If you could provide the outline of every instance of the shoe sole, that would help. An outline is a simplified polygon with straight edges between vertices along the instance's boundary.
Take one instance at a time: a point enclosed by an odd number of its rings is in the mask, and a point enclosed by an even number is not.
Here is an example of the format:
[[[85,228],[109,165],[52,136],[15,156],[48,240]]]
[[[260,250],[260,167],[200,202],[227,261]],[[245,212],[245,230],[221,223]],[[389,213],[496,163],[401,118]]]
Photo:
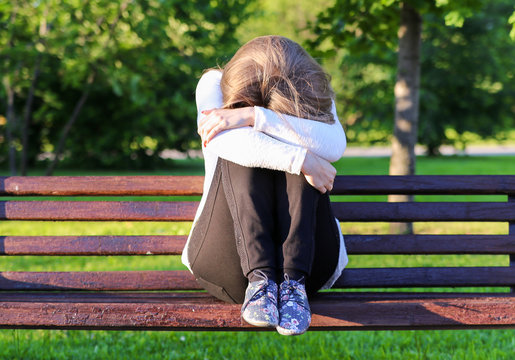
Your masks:
[[[243,317],[243,320],[249,324],[258,327],[269,327],[271,328],[279,326],[277,325],[279,324],[275,324],[267,322],[251,321],[248,320]]]
[[[301,332],[297,332],[277,326],[276,329],[279,334],[286,336],[295,336],[304,334],[307,330],[307,329]]]

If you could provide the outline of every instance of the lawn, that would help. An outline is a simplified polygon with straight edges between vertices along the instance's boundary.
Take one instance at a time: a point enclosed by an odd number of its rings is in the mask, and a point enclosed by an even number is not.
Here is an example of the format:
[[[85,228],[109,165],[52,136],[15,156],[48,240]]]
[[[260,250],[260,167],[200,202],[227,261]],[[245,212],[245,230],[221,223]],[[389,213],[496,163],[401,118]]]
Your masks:
[[[246,332],[242,333],[101,331],[84,331],[0,330],[0,359],[272,359],[276,358],[299,359],[512,359],[515,346],[515,330],[405,331],[329,332],[311,332],[296,338],[283,337],[273,332]],[[0,269],[15,271],[31,270],[48,271],[91,270],[154,270],[182,268],[178,257],[161,256],[121,257],[47,257],[14,256],[0,258]],[[46,223],[5,221],[0,224],[0,235],[70,235],[93,234],[123,235],[160,234],[188,234],[190,223],[157,223],[152,222],[100,223],[68,222]],[[515,157],[502,156],[498,157],[443,157],[433,158],[419,157],[417,165],[419,174],[515,174]],[[351,256],[349,267],[396,266],[492,266],[507,265],[509,260],[506,256],[477,256]],[[416,233],[473,233],[502,234],[508,231],[507,224],[415,223]],[[388,170],[388,158],[345,158],[337,163],[338,174],[386,174]],[[383,233],[387,231],[387,224],[343,223],[344,233]],[[202,174],[201,161],[177,163],[176,168],[146,174]],[[105,172],[88,172],[64,171],[59,175],[76,175],[80,174],[103,175]],[[419,198],[425,201],[445,201],[449,199],[436,196]],[[495,201],[506,201],[504,196],[496,196]],[[496,290],[505,292],[510,289],[502,288]],[[485,197],[473,197],[480,201]],[[483,289],[463,289],[478,291]]]

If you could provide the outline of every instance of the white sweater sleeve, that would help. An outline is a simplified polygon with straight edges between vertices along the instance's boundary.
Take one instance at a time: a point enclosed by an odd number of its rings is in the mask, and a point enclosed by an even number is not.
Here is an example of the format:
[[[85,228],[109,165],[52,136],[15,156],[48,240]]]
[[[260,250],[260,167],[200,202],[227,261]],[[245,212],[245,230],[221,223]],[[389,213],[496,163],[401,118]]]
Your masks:
[[[281,142],[263,133],[257,132],[248,127],[232,129],[221,133],[211,140],[207,146],[206,150],[214,152],[218,156],[222,158],[246,167],[257,167],[283,171],[294,174],[300,174],[307,150],[301,147]]]
[[[325,159],[331,163],[340,159],[346,147],[346,139],[344,131],[336,113],[336,108],[333,100],[332,112],[335,120],[334,124],[328,124],[320,122],[277,113],[269,109],[255,106],[255,117],[254,130],[263,132],[281,141],[301,146],[320,157]]]

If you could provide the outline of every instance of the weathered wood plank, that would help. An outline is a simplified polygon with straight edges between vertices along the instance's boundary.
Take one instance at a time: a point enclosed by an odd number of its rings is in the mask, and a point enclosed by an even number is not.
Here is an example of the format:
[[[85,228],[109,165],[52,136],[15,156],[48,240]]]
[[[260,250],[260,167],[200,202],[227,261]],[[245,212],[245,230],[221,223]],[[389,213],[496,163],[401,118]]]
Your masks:
[[[10,236],[0,237],[0,255],[76,255],[80,256],[97,255],[180,255],[188,237],[184,235],[153,235],[151,236]],[[504,254],[515,253],[515,235],[345,235],[345,242],[348,254]]]
[[[185,202],[179,201],[175,202],[155,201],[75,201],[4,201],[0,203],[0,220],[70,220],[93,221],[192,221],[198,206],[198,202]]]
[[[515,253],[515,235],[344,235],[345,243],[347,250],[349,254],[506,254],[511,252]]]
[[[145,201],[137,202],[121,201],[0,201],[0,220],[74,220],[97,221],[111,220],[128,221],[189,221],[193,220],[199,202],[179,202]],[[332,204],[335,215],[340,221],[513,221],[515,217],[515,203],[493,202],[476,202],[472,203],[454,202],[416,202],[412,203],[348,202]]]
[[[63,176],[51,177],[41,176],[29,177],[15,176],[13,177],[0,177],[0,195],[44,195],[49,196],[100,195],[111,195],[115,196],[122,195],[200,195],[202,191],[204,176]]]
[[[149,290],[200,290],[201,288],[189,271],[100,271],[96,272],[0,272],[0,290],[68,290],[109,291],[138,290],[136,291]]]
[[[0,291],[0,302],[15,302],[31,300],[38,302],[67,302],[74,303],[78,302],[97,303],[125,303],[129,302],[140,303],[165,303],[169,301],[175,301],[174,298],[184,298],[190,303],[196,303],[200,304],[207,303],[224,303],[205,292],[155,291],[148,292],[144,291],[97,291],[85,292],[79,291],[57,292],[53,291],[49,292],[41,291],[36,292],[28,291]],[[468,298],[503,297],[507,295],[512,299],[515,295],[503,292],[490,293],[450,292],[403,292],[361,291],[358,292],[346,291],[322,291],[313,296],[309,297],[311,302],[321,297],[327,300],[340,301],[346,298],[361,299],[366,299],[370,301],[393,300],[409,300],[415,297],[420,300],[429,299],[437,297],[442,299],[459,297]]]
[[[132,295],[116,294],[106,295],[96,298],[88,294],[66,297],[58,298],[53,294],[46,295],[18,294],[14,297],[0,293],[0,327],[71,329],[108,329],[115,330],[126,329],[149,330],[265,330],[247,325],[240,317],[240,305],[224,303],[205,294],[144,294]],[[310,301],[313,316],[310,330],[338,330],[419,329],[444,328],[451,329],[480,327],[515,328],[515,298],[513,294],[423,294],[419,293],[407,294],[325,293]]]
[[[203,177],[199,176],[84,176],[76,177],[72,176],[50,177],[18,177],[0,177],[0,195],[199,195],[202,191]],[[339,194],[476,194],[513,194],[515,190],[515,175],[432,175],[398,176],[365,175],[349,176],[343,175],[336,178],[332,194]]]
[[[10,236],[0,237],[0,255],[77,255],[81,256],[94,255],[180,255],[186,242],[187,236],[181,235],[154,235],[152,236]]]
[[[459,195],[466,194],[511,194],[515,193],[515,175],[424,175],[402,176],[374,175],[359,175],[355,176],[337,176],[331,194],[362,195],[401,194],[424,194],[428,195],[437,194]]]
[[[396,203],[368,202],[343,202],[337,203],[333,202],[332,206],[335,216],[341,221],[365,221],[405,222],[428,221],[510,221],[515,219],[515,203],[493,202],[420,202],[406,203],[402,202]]]
[[[334,287],[349,288],[401,287],[462,287],[485,286],[511,286],[515,285],[515,271],[509,267],[498,266],[500,267],[426,267],[400,268],[377,268],[355,269],[345,269],[336,283]]]
[[[101,271],[99,272],[0,272],[0,290],[94,290],[98,291],[151,290],[197,290],[202,289],[188,271]],[[431,267],[429,268],[380,268],[346,269],[336,283],[335,288],[416,287],[455,287],[478,286],[515,286],[515,271],[509,267]]]

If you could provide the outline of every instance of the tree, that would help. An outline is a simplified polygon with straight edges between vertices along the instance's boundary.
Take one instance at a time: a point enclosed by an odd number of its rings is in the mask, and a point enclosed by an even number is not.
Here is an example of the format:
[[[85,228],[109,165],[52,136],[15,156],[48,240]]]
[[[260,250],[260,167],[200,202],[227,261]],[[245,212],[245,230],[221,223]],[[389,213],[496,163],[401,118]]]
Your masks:
[[[462,26],[466,18],[471,16],[482,4],[480,0],[445,1],[441,0],[431,1],[408,0],[404,1],[390,0],[375,1],[369,0],[337,0],[334,6],[319,15],[315,30],[319,37],[313,44],[320,48],[329,43],[335,47],[345,47],[351,54],[367,52],[378,58],[388,58],[384,55],[395,49],[398,53],[395,90],[395,109],[394,134],[392,142],[392,155],[390,163],[390,175],[410,175],[415,173],[415,164],[414,147],[417,141],[419,106],[420,70],[422,25],[424,21],[439,19],[443,18],[447,26]],[[395,224],[393,230],[397,232],[412,232],[411,224]],[[413,201],[411,196],[390,196],[390,201]]]
[[[501,139],[508,134],[506,130],[515,129],[515,43],[509,36],[509,28],[506,21],[513,6],[510,0],[488,1],[483,8],[465,21],[461,28],[447,28],[436,19],[430,21],[432,26],[428,28],[424,37],[425,41],[422,51],[422,81],[419,142],[426,145],[429,154],[438,154],[439,145],[447,143],[464,149],[469,138],[480,136]]]
[[[252,13],[249,17],[238,26],[236,33],[237,38],[243,43],[248,41],[258,36],[273,34],[281,35],[289,38],[301,44],[308,39],[313,39],[314,35],[309,26],[309,24],[316,20],[316,15],[331,4],[332,0],[319,0],[315,2],[308,0],[262,0],[250,6],[249,9]]]
[[[63,159],[76,166],[103,167],[124,166],[137,167],[149,167],[159,161],[158,153],[165,148],[189,149],[195,137],[195,110],[193,96],[197,78],[204,69],[216,65],[216,58],[229,55],[238,47],[233,35],[239,22],[246,18],[248,2],[243,0],[231,0],[214,6],[207,0],[193,2],[175,1],[158,2],[153,0],[83,1],[66,1],[48,0],[35,3],[25,2],[9,2],[0,4],[0,29],[0,43],[3,49],[0,60],[0,68],[4,76],[3,86],[0,90],[0,112],[12,109],[16,116],[6,116],[12,138],[9,142],[13,154],[11,163],[15,164],[16,156],[21,154],[22,163],[34,164],[36,156],[42,152],[51,154],[48,173],[52,173],[57,163]],[[18,120],[22,115],[27,129],[24,137]]]
[[[33,23],[39,25],[39,31],[30,44],[31,49],[42,41],[46,32],[46,27],[43,19],[39,18],[31,8],[24,8],[15,3],[9,6],[5,4],[0,7],[0,22],[4,36],[0,37],[0,46],[4,49],[0,57],[0,70],[2,74],[2,84],[4,89],[6,114],[5,121],[5,130],[7,141],[9,167],[12,175],[17,173],[16,155],[17,147],[23,146],[27,141],[27,132],[34,93],[34,89],[38,79],[40,58],[35,51],[25,49],[30,35],[25,31],[27,26],[26,19],[31,18]],[[17,105],[21,103],[17,97],[17,88],[28,82],[24,78],[24,72],[32,72],[33,78],[28,87],[28,95],[23,106],[23,120],[20,124],[20,112],[17,112]],[[20,38],[24,46],[20,46]],[[24,168],[22,163],[22,173]]]

